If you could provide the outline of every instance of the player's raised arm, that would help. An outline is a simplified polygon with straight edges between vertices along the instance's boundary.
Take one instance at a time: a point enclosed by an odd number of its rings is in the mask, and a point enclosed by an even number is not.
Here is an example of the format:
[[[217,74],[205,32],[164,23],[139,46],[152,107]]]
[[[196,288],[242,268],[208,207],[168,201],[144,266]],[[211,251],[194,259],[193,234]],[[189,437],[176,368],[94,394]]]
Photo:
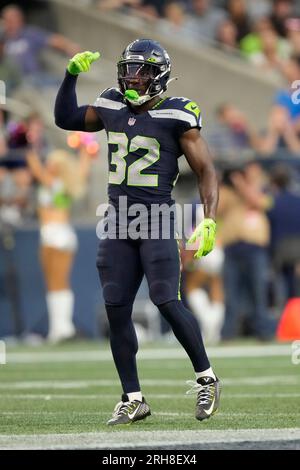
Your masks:
[[[200,244],[195,256],[197,258],[207,255],[214,248],[216,229],[216,214],[218,202],[218,183],[216,173],[212,162],[212,158],[209,152],[207,144],[200,134],[199,129],[192,129],[182,134],[180,140],[181,148],[191,168],[197,176],[199,191],[204,210],[204,219],[195,230],[189,241],[191,243],[195,242],[199,237]]]
[[[82,106],[78,106],[76,92],[76,84],[79,73],[89,71],[91,64],[100,57],[99,51],[94,53],[86,50],[85,52],[76,54],[69,62],[65,77],[57,94],[54,113],[56,125],[61,128],[67,130],[87,131],[92,132],[102,130],[104,126],[99,116],[94,109],[93,106],[86,105]]]

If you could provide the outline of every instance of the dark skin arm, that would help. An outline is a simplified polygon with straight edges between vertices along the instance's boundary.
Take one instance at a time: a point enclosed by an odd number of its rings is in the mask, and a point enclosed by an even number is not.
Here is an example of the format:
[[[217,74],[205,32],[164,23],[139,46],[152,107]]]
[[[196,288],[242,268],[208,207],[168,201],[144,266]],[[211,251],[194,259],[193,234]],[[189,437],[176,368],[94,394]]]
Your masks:
[[[90,132],[94,132],[102,130],[104,126],[95,109],[93,106],[89,106],[85,115],[85,131]]]
[[[180,140],[180,144],[183,152],[191,168],[196,175],[197,176],[199,192],[203,206],[205,218],[210,218],[216,221],[216,216],[219,194],[217,176],[212,162],[212,158],[207,145],[200,133],[198,129],[192,129],[182,134]]]

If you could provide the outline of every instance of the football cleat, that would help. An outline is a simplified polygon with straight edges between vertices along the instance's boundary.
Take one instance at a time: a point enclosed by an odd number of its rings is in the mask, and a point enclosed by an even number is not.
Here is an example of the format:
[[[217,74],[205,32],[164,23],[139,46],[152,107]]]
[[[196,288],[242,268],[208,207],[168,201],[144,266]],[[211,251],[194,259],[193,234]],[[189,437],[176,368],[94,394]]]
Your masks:
[[[107,425],[132,424],[131,423],[147,418],[146,417],[151,415],[150,408],[143,397],[142,401],[136,400],[130,402],[126,394],[122,394],[122,401],[117,404],[114,409],[112,417],[107,423]]]
[[[217,412],[219,406],[221,387],[220,382],[217,377],[215,381],[212,377],[202,377],[198,378],[196,382],[192,381],[187,381],[187,384],[193,386],[190,390],[186,392],[188,394],[197,393],[196,407],[195,412],[195,418],[201,421],[208,418]]]

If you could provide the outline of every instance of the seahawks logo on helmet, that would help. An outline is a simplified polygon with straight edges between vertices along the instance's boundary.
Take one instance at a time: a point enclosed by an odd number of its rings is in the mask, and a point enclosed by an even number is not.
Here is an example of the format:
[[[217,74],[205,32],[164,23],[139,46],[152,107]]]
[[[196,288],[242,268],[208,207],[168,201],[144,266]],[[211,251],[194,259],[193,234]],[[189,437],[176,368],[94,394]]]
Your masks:
[[[140,105],[164,92],[167,88],[171,70],[171,65],[169,56],[165,49],[157,42],[149,39],[137,39],[125,48],[117,65],[118,73],[118,80],[120,91],[124,94],[126,99],[136,105]]]

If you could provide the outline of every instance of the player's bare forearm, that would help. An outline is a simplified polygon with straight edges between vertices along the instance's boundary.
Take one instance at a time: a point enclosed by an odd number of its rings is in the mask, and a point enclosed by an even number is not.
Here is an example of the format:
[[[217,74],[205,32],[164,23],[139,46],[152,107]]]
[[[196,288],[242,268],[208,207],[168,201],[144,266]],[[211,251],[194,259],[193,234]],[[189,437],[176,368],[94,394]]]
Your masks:
[[[180,141],[182,150],[191,168],[197,176],[199,192],[203,206],[205,218],[216,219],[216,215],[218,203],[219,193],[217,176],[207,144],[200,134],[199,129],[192,129],[184,133],[181,137]]]

